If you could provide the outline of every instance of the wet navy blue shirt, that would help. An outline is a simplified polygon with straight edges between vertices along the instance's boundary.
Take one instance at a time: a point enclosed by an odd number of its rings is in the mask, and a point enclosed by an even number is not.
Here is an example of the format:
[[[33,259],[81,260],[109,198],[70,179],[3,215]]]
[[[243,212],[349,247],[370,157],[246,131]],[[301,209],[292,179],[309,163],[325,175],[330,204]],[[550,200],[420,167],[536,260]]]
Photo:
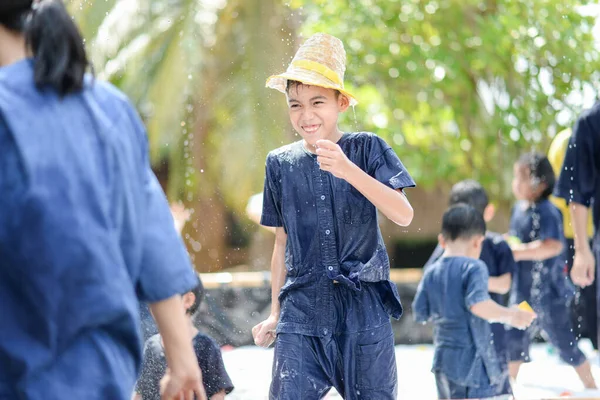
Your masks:
[[[383,303],[389,313],[397,319],[402,315],[402,309],[395,285],[389,281],[390,266],[386,249],[378,226],[376,207],[346,181],[320,169],[315,155],[306,150],[301,140],[268,153],[266,164],[266,174],[261,225],[283,227],[288,235],[285,258],[287,277],[280,294],[281,311],[278,332],[322,336],[331,333],[333,328],[332,281],[337,281],[355,290],[360,290],[362,282],[381,282],[379,289]],[[349,159],[371,176],[393,189],[412,187],[414,182],[393,150],[381,139],[372,133],[346,133],[337,143]]]
[[[166,198],[149,166],[147,142],[143,126],[135,111],[122,94],[104,82],[88,82],[83,92],[60,98],[51,90],[38,91],[34,85],[32,60],[26,60],[0,68],[0,313],[3,317],[0,332],[0,398],[55,399],[129,399],[141,361],[138,299],[154,302],[188,291],[197,283],[184,247],[175,229]]]
[[[434,325],[434,339],[435,349],[432,372],[444,374],[450,380],[459,385],[477,387],[488,384],[498,384],[502,375],[494,347],[491,343],[491,328],[489,323],[471,313],[470,309],[473,305],[490,299],[488,291],[488,276],[487,267],[482,261],[465,257],[445,257],[434,263],[425,271],[412,304],[414,317],[417,322],[431,321]]]
[[[575,124],[563,164],[561,172],[554,190],[555,195],[564,199],[568,202],[573,201],[591,208],[593,214],[595,230],[595,241],[600,247],[600,103],[596,103],[593,107],[582,114]]]
[[[532,306],[536,307],[545,296],[560,296],[569,301],[574,293],[574,289],[568,280],[565,270],[565,260],[566,248],[559,256],[540,261],[525,260],[517,262],[516,272],[513,278],[513,289],[511,293],[511,304],[518,304],[523,301],[534,302]],[[528,243],[538,240],[554,239],[565,243],[562,224],[562,216],[559,210],[548,200],[542,200],[536,203],[518,202],[514,207],[511,215],[510,228],[510,234],[519,238],[522,243]]]
[[[493,232],[487,232],[484,240],[482,244],[481,254],[479,259],[485,263],[490,277],[498,277],[508,273],[512,275],[515,272],[516,264],[510,247],[500,234]],[[498,323],[493,323],[491,328],[493,341],[498,354],[504,354],[506,350],[505,325]],[[443,251],[442,247],[438,245],[423,269],[427,269],[443,255]],[[506,306],[508,303],[508,295],[489,292],[491,299],[501,305]]]

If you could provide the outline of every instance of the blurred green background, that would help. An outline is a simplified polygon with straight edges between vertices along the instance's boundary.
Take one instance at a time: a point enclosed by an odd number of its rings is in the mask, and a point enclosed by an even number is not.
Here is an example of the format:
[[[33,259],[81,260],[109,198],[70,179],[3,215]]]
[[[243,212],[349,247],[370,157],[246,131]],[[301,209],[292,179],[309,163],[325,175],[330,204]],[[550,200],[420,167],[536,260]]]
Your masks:
[[[269,150],[298,139],[288,122],[284,95],[263,86],[268,75],[284,71],[298,46],[313,32],[326,32],[342,38],[347,52],[346,84],[358,96],[359,106],[343,115],[341,129],[374,131],[392,145],[420,187],[407,193],[417,212],[412,225],[407,230],[382,221],[382,227],[395,267],[418,267],[433,245],[449,187],[458,180],[472,178],[481,181],[500,210],[492,228],[506,230],[508,212],[512,199],[510,184],[513,162],[521,152],[533,149],[545,152],[555,134],[571,125],[579,112],[596,101],[600,59],[595,31],[598,8],[595,2],[563,0],[448,0],[430,1],[408,0],[312,0],[68,0],[69,8],[82,30],[98,77],[112,82],[130,96],[148,126],[153,165],[172,203],[180,200],[194,213],[182,232],[198,271],[207,272],[242,265],[241,269],[268,269],[272,241],[269,235],[246,217],[248,197],[262,191],[265,157]]]

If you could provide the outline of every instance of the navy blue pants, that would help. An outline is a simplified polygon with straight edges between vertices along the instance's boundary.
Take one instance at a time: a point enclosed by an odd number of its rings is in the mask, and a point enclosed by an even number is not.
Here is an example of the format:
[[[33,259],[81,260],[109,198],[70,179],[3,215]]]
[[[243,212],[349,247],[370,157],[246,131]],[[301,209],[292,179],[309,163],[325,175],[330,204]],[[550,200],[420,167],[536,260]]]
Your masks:
[[[438,399],[480,399],[493,397],[498,395],[498,387],[489,384],[476,387],[462,386],[448,379],[445,374],[438,372],[435,375],[438,394]]]
[[[355,292],[341,285],[336,285],[333,295],[333,304],[335,311],[334,332],[324,337],[315,337],[292,333],[279,333],[276,340],[273,367],[273,379],[270,391],[270,400],[305,400],[322,399],[333,386],[345,400],[397,400],[397,374],[393,333],[391,323],[381,303],[368,285],[363,285],[362,292]],[[371,320],[375,326],[371,326]]]

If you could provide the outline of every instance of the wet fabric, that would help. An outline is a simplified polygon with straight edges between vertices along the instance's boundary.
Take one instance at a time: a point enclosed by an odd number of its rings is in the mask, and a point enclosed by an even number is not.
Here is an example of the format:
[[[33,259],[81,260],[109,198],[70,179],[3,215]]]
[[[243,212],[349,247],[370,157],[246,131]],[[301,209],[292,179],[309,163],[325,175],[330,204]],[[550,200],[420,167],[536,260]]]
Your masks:
[[[444,373],[436,372],[435,374],[436,385],[439,399],[478,399],[491,398],[497,395],[495,386],[488,383],[480,386],[481,387],[471,387],[458,384],[449,379]]]
[[[482,261],[465,257],[446,257],[439,260],[426,270],[420,283],[412,305],[413,315],[417,322],[431,322],[434,327],[434,341],[435,349],[432,372],[436,374],[442,374],[449,380],[460,386],[482,388],[493,386],[491,390],[495,393],[499,390],[497,385],[503,384],[505,375],[501,369],[494,347],[491,342],[491,328],[488,322],[472,314],[470,310],[473,305],[490,299],[488,291],[488,269]]]
[[[511,304],[516,305],[526,300],[537,314],[537,320],[525,331],[514,329],[508,330],[509,355],[511,361],[528,361],[528,350],[531,339],[540,329],[544,330],[548,339],[559,351],[561,358],[568,364],[577,366],[586,358],[578,348],[570,317],[570,306],[575,290],[566,275],[566,247],[562,255],[542,261],[517,261],[517,272],[514,276],[511,294]],[[562,217],[557,208],[547,199],[531,204],[520,202],[516,204],[511,215],[510,234],[519,238],[523,244],[539,240],[552,239],[562,241],[567,246],[563,236]]]
[[[211,337],[198,333],[193,340],[193,345],[200,368],[202,372],[203,384],[205,388],[207,396],[210,397],[222,391],[228,394],[232,392],[234,388],[230,378],[225,369],[221,351],[217,343]],[[146,342],[144,349],[142,367],[140,376],[136,386],[135,391],[141,395],[143,400],[160,400],[160,381],[164,376],[166,372],[167,364],[160,335],[156,334]]]
[[[600,103],[596,103],[592,108],[581,114],[574,126],[565,157],[562,170],[555,186],[554,194],[558,197],[562,198],[569,202],[573,201],[591,208],[593,215],[596,236],[600,236],[600,107]]]
[[[381,302],[376,285],[371,283],[364,283],[360,291],[353,290],[344,285],[329,283],[332,287],[333,321],[333,329],[326,336],[318,337],[299,334],[278,333],[275,347],[272,380],[269,398],[273,400],[314,400],[324,398],[327,393],[334,386],[345,400],[397,400],[397,374],[394,344],[394,336],[389,317]]]
[[[60,98],[51,90],[38,91],[34,85],[32,60],[24,60],[0,69],[0,224],[0,310],[3,320],[0,339],[0,398],[55,399],[129,399],[141,362],[138,299],[152,303],[189,290],[197,283],[185,249],[175,229],[166,198],[149,166],[147,142],[143,125],[124,95],[106,83],[88,81],[83,92]]]
[[[310,153],[299,141],[268,153],[266,164],[266,173],[261,224],[266,226],[283,227],[288,234],[285,258],[287,277],[279,296],[281,310],[277,333],[295,333],[316,336],[327,336],[333,329],[332,281],[337,281],[353,290],[360,290],[365,282],[376,282],[379,294],[388,313],[397,319],[402,315],[402,308],[396,287],[389,279],[390,263],[378,224],[376,207],[348,182],[320,169],[315,154]],[[392,149],[381,139],[370,133],[345,133],[337,143],[349,159],[369,175],[393,189],[399,189],[414,186],[414,182]]]
[[[492,276],[497,277],[508,273],[512,275],[515,272],[516,266],[511,250],[509,246],[500,234],[493,232],[487,232],[484,240],[482,246],[481,254],[479,259],[485,263],[490,277]],[[501,368],[503,372],[505,384],[498,385],[499,391],[496,395],[508,394],[512,394],[508,373],[508,349],[506,341],[506,329],[505,324],[491,323],[491,336],[490,340],[493,342]],[[437,261],[443,254],[443,249],[438,245],[424,268],[427,269]],[[490,292],[490,298],[499,304],[504,306],[508,306],[508,295],[504,295]]]

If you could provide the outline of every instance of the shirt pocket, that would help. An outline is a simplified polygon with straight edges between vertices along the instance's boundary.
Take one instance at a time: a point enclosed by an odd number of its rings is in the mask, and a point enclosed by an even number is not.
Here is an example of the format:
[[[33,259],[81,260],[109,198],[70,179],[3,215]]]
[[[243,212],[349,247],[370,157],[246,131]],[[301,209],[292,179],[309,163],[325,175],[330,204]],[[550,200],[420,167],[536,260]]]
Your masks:
[[[354,187],[344,180],[340,180],[336,186],[336,193],[335,204],[337,217],[342,220],[345,224],[354,225],[361,225],[370,222],[375,216],[376,210],[374,205]]]

